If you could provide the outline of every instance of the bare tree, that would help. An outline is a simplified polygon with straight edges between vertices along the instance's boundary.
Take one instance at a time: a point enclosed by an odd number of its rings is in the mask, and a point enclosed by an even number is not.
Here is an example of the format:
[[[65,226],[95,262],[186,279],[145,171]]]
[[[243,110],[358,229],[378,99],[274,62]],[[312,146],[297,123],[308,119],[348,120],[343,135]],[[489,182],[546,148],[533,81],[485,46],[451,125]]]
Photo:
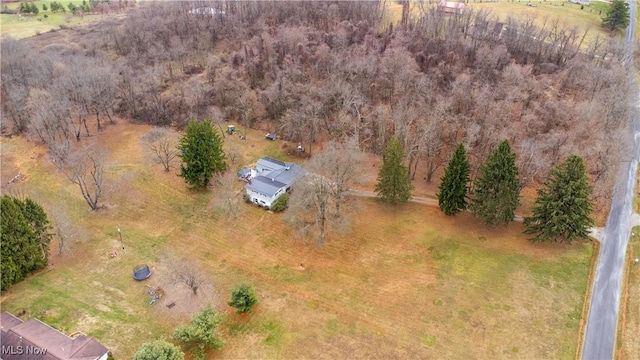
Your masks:
[[[533,182],[542,172],[551,167],[546,161],[545,157],[541,155],[541,145],[537,142],[526,138],[517,145],[518,149],[516,152],[518,156],[516,158],[516,165],[518,165],[521,188],[524,188],[532,184]]]
[[[171,254],[167,256],[169,269],[173,276],[173,281],[176,283],[180,283],[186,285],[193,293],[193,295],[198,295],[198,291],[207,285],[206,276],[195,259],[177,258]]]
[[[61,146],[65,148],[69,146],[69,141],[72,136],[73,129],[71,115],[68,109],[68,103],[65,98],[61,98],[54,93],[41,89],[32,89],[27,105],[27,109],[29,114],[29,131],[32,137],[37,137],[52,150]]]
[[[447,145],[444,140],[446,122],[446,116],[444,110],[441,106],[437,106],[430,110],[419,126],[419,133],[421,144],[419,148],[425,158],[427,167],[426,178],[427,183],[431,183],[433,175],[447,161],[447,157],[445,149]]]
[[[93,211],[99,209],[99,200],[103,197],[105,164],[107,156],[106,151],[102,148],[95,144],[91,144],[81,148],[70,154],[67,158],[61,159],[57,162],[59,168],[72,183],[78,186],[84,199]]]
[[[236,175],[233,171],[227,171],[216,176],[214,180],[217,187],[216,188],[217,192],[214,198],[214,204],[226,211],[231,219],[237,219],[239,211],[239,205],[242,198],[242,187]]]
[[[163,128],[155,127],[143,137],[143,140],[147,142],[149,149],[153,155],[153,160],[155,164],[162,164],[165,172],[169,172],[171,170],[173,161],[178,154],[177,144],[175,140],[171,138],[167,129]]]
[[[69,216],[67,211],[63,204],[58,203],[50,208],[49,214],[51,214],[52,222],[56,232],[58,244],[58,257],[66,253],[73,251],[74,245],[86,239],[88,234],[82,228],[77,226]]]
[[[326,238],[326,230],[328,226],[336,229],[343,225],[348,224],[348,218],[341,207],[346,200],[346,194],[351,183],[357,174],[356,169],[362,158],[356,139],[352,138],[345,143],[329,142],[325,150],[313,158],[308,167],[309,172],[296,182],[295,188],[289,201],[288,217],[300,234],[305,235],[316,230],[318,245],[323,245]]]
[[[347,142],[343,143],[332,141],[328,143],[322,153],[315,156],[311,161],[309,165],[309,170],[323,175],[330,180],[330,192],[333,199],[333,203],[335,210],[334,217],[341,217],[341,206],[346,200],[345,196],[358,173],[357,168],[363,158],[363,154],[359,149],[356,138],[350,138]]]
[[[314,230],[317,232],[317,244],[321,246],[324,244],[326,236],[325,232],[326,228],[327,220],[330,216],[331,211],[332,189],[332,184],[330,180],[320,175],[309,172],[295,182],[295,190],[289,200],[289,210],[288,208],[289,221],[293,223],[298,233],[305,236]]]
[[[226,157],[229,161],[231,165],[242,164],[244,160],[243,156],[243,152],[239,145],[238,145],[234,143],[230,143],[226,146],[225,153]]]

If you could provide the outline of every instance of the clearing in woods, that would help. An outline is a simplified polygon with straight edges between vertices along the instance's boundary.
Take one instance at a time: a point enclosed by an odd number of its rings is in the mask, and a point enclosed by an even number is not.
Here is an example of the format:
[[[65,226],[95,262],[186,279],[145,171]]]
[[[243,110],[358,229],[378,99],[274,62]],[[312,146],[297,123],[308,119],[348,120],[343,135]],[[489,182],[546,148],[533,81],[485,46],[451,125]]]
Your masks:
[[[91,212],[78,192],[48,160],[45,149],[20,137],[2,138],[2,192],[30,196],[49,210],[57,204],[87,236],[62,257],[52,254],[50,267],[3,292],[0,304],[3,310],[38,318],[67,333],[78,331],[93,336],[110,348],[115,358],[130,359],[141,344],[161,337],[170,338],[174,326],[185,322],[198,306],[188,305],[211,302],[225,316],[220,328],[226,343],[217,358],[508,358],[513,357],[574,359],[592,250],[591,243],[557,244],[530,244],[522,234],[522,224],[516,222],[506,227],[487,228],[467,213],[447,218],[436,208],[419,204],[391,207],[369,199],[356,199],[352,231],[345,234],[329,233],[327,245],[317,248],[312,240],[297,239],[281,214],[274,214],[243,203],[238,220],[231,220],[225,212],[211,204],[217,189],[200,193],[190,192],[175,171],[164,173],[160,165],[150,165],[141,138],[152,128],[121,122],[107,127],[103,133],[81,141],[98,141],[108,148],[107,181],[116,185],[98,212]],[[187,289],[168,280],[165,260],[168,255],[192,259],[206,276],[207,284],[195,299]],[[282,158],[282,141],[264,141],[264,132],[249,130],[246,142],[235,136],[225,138],[225,145],[243,148],[245,164],[267,155]],[[231,289],[240,281],[255,285],[260,299],[252,314],[238,317],[227,304]],[[370,163],[363,165],[359,187],[372,189],[377,168]],[[130,274],[134,266],[143,262],[155,272],[146,282],[135,282]],[[151,306],[144,285],[165,287],[165,297]],[[10,186],[6,183],[19,172],[25,176]],[[125,249],[121,249],[116,226],[121,227]],[[115,248],[120,253],[113,259],[107,255]]]

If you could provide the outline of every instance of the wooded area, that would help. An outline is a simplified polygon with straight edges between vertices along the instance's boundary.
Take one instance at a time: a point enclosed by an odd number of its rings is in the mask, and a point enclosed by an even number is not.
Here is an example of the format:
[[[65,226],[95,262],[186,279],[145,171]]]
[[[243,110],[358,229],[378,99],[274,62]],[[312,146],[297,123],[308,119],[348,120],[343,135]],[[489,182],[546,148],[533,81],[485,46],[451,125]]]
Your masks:
[[[82,28],[60,30],[24,40],[2,39],[2,100],[3,134],[25,134],[48,145],[54,155],[71,157],[78,145],[119,117],[138,122],[182,128],[191,120],[208,118],[217,123],[229,120],[244,126],[277,132],[280,138],[309,145],[331,140],[355,139],[361,150],[381,154],[388,140],[396,135],[403,147],[406,163],[413,179],[420,168],[429,183],[461,142],[467,148],[472,180],[496,144],[507,138],[515,154],[522,187],[541,182],[548,169],[575,152],[583,157],[593,184],[597,210],[607,207],[616,165],[621,161],[620,142],[626,141],[627,79],[621,60],[621,46],[613,37],[583,44],[584,33],[559,27],[559,20],[550,20],[540,29],[531,20],[500,23],[489,13],[469,9],[460,15],[444,14],[426,7],[419,17],[407,12],[398,26],[382,27],[383,3],[375,1],[349,2],[150,2],[130,11],[126,18],[112,19]]]

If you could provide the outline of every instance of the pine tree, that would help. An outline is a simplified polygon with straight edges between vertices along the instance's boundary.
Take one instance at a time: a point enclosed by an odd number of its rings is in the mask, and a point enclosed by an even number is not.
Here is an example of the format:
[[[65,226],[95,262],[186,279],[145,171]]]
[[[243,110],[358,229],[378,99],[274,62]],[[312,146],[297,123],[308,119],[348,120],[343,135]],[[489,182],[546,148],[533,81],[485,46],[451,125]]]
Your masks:
[[[603,19],[603,26],[607,29],[612,32],[619,30],[624,30],[629,24],[629,4],[622,0],[613,0],[610,4],[606,14]]]
[[[197,121],[190,121],[185,130],[185,134],[181,139],[178,147],[182,161],[180,176],[184,178],[186,183],[193,188],[198,189],[205,189],[208,185],[214,173],[223,172],[226,168],[225,155],[222,146],[222,141],[210,121],[206,120],[201,122]]]
[[[453,215],[466,208],[467,204],[466,197],[468,192],[468,188],[470,169],[464,146],[461,143],[456,149],[452,158],[449,163],[439,186],[438,200],[440,209],[447,215]]]
[[[2,291],[15,283],[23,280],[30,272],[44,267],[47,263],[47,254],[51,235],[48,231],[49,223],[44,212],[41,207],[30,199],[23,201],[19,199],[13,199],[5,195],[1,198],[0,211],[0,231],[1,287]]]
[[[258,299],[256,295],[255,290],[251,285],[241,284],[232,290],[231,297],[230,301],[226,304],[235,308],[237,314],[251,312],[251,308],[257,303]]]
[[[504,140],[494,150],[485,163],[481,168],[481,175],[474,183],[474,189],[472,201],[470,205],[470,209],[475,215],[479,217],[488,225],[502,224],[506,225],[515,218],[515,210],[519,202],[520,183],[518,177],[518,170],[515,163],[515,154],[512,152],[508,141]]]
[[[136,360],[184,360],[184,353],[175,345],[164,340],[156,340],[150,343],[144,343],[136,353],[133,359]]]
[[[525,218],[524,222],[527,227],[525,233],[533,235],[532,241],[543,241],[570,242],[575,239],[588,237],[589,229],[595,223],[590,216],[593,206],[590,199],[591,189],[587,182],[586,169],[581,156],[571,155],[565,162],[550,170],[549,175],[545,181],[545,187],[538,190],[531,217]]]
[[[52,228],[47,217],[47,214],[41,206],[29,198],[27,198],[23,201],[14,198],[14,202],[19,206],[24,217],[33,232],[35,241],[41,249],[41,256],[37,264],[38,267],[44,267],[48,261],[48,254],[50,241],[52,237],[52,233],[50,231]]]
[[[179,325],[174,331],[173,338],[182,343],[183,349],[191,352],[194,357],[199,360],[203,360],[207,358],[207,353],[211,350],[220,350],[224,344],[224,342],[218,333],[217,329],[220,322],[220,316],[210,304],[191,317],[191,326]]]
[[[378,175],[375,191],[382,200],[391,204],[402,203],[406,203],[410,198],[413,187],[411,181],[407,168],[402,163],[404,155],[401,145],[397,138],[393,137],[386,147],[383,153],[383,163]]]

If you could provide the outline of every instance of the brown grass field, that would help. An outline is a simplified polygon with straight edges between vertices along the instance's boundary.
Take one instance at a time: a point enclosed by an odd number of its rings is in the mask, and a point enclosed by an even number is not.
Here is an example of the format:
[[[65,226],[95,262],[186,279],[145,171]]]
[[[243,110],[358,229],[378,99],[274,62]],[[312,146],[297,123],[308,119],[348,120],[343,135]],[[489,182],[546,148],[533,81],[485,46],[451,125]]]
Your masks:
[[[507,227],[487,228],[467,213],[447,218],[436,208],[415,204],[393,207],[368,199],[356,199],[352,231],[345,234],[329,233],[327,245],[318,248],[312,240],[298,239],[281,216],[242,203],[240,218],[232,220],[212,202],[215,191],[197,193],[187,190],[182,179],[148,163],[141,138],[151,127],[121,122],[84,141],[97,140],[110,150],[107,179],[116,185],[98,212],[91,212],[79,193],[49,161],[43,148],[20,137],[2,138],[2,192],[31,197],[50,210],[55,204],[90,235],[63,256],[51,255],[49,267],[3,293],[0,302],[3,311],[25,312],[24,318],[37,317],[68,334],[78,330],[95,337],[111,349],[115,359],[130,359],[141,344],[161,337],[170,339],[172,329],[209,301],[225,316],[220,330],[227,344],[211,357],[234,359],[245,358],[324,359],[347,358],[538,358],[571,359],[575,357],[592,248],[588,242],[569,245],[529,243],[522,234],[522,225],[516,222]],[[197,296],[171,281],[165,261],[168,255],[193,259],[208,276],[208,286]],[[263,132],[249,130],[247,142],[228,136],[225,143],[243,147],[247,164],[265,155],[282,157],[280,143],[262,140]],[[232,287],[241,281],[255,285],[260,302],[249,316],[237,316],[226,303]],[[148,263],[155,272],[144,284],[131,279],[131,268],[140,263]],[[359,187],[370,188],[378,168],[369,163],[363,165]],[[144,285],[163,286],[167,296],[151,306]],[[9,186],[6,182],[19,172],[26,178]],[[115,226],[121,226],[125,250],[121,246]],[[111,260],[107,252],[119,248],[119,255]],[[173,300],[177,305],[170,310],[165,305]]]
[[[637,359],[640,355],[640,345],[637,340],[637,336],[640,332],[640,263],[635,262],[635,258],[640,258],[640,227],[634,227],[629,244],[627,257],[628,259],[625,277],[625,288],[623,293],[621,311],[619,320],[618,347],[617,358],[621,360],[626,360]]]
[[[633,228],[627,251],[627,265],[626,269],[621,308],[619,317],[619,321],[617,341],[617,358],[621,360],[636,359],[640,356],[640,344],[637,340],[637,336],[640,332],[640,263],[635,262],[635,258],[640,258],[640,225]],[[640,199],[637,195],[634,199],[634,209],[635,213],[640,213]],[[636,193],[640,188],[640,175],[636,182]]]
[[[474,11],[490,11],[490,16],[499,21],[506,21],[509,17],[522,20],[533,19],[537,25],[550,27],[552,21],[557,21],[559,26],[569,29],[578,29],[580,34],[586,32],[584,47],[588,46],[597,36],[606,38],[611,35],[601,27],[602,22],[601,18],[608,8],[608,2],[595,0],[590,5],[582,7],[578,4],[574,4],[560,0],[536,0],[530,1],[520,0],[516,1],[506,0],[498,0],[496,1],[468,1],[468,7]],[[387,1],[382,23],[384,28],[390,23],[399,21],[401,17],[402,6],[395,2]],[[415,5],[412,10],[417,17],[420,13],[419,6]],[[640,38],[640,24],[636,25],[636,38]],[[536,6],[527,6],[528,2]],[[432,1],[434,5],[437,1]]]

